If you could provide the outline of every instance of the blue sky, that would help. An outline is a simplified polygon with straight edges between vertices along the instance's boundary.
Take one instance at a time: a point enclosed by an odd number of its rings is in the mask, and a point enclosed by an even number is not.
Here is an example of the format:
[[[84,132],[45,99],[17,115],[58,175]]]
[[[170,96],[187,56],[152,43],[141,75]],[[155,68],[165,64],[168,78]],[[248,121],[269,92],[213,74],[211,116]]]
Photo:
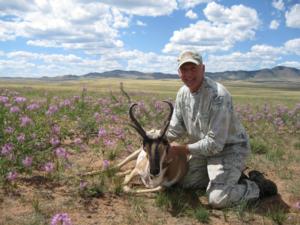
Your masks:
[[[80,75],[90,72],[100,72],[118,69],[151,72],[177,73],[176,62],[178,54],[185,49],[195,49],[202,54],[207,71],[212,72],[231,70],[254,70],[282,65],[293,67],[300,69],[300,0],[247,0],[243,1],[233,0],[150,0],[146,1],[136,0],[25,0],[0,0],[0,76],[13,76],[29,77],[52,76],[71,74]]]

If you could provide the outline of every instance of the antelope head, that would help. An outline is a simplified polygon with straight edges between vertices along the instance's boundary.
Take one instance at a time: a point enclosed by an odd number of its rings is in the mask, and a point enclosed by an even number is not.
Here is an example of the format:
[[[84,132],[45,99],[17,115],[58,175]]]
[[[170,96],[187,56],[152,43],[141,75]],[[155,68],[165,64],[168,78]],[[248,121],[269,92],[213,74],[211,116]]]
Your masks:
[[[169,105],[170,111],[164,126],[161,130],[153,130],[146,132],[142,127],[133,114],[133,109],[138,104],[134,103],[129,110],[129,114],[133,124],[130,124],[140,135],[143,139],[143,149],[147,154],[149,165],[150,171],[150,176],[153,177],[159,176],[162,170],[163,163],[166,156],[168,152],[170,146],[165,136],[165,134],[169,125],[173,111],[173,104],[167,101],[162,101]]]

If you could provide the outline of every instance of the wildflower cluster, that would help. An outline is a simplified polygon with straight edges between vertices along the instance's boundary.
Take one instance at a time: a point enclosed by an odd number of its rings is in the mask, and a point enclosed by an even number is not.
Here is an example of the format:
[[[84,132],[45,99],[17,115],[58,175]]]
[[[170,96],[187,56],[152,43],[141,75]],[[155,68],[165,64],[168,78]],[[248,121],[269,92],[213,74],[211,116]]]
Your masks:
[[[71,155],[77,151],[83,151],[87,150],[89,145],[94,144],[103,149],[111,149],[116,147],[121,144],[126,144],[124,130],[120,122],[125,120],[121,117],[127,117],[128,104],[124,102],[122,97],[113,102],[110,97],[96,99],[87,95],[87,90],[85,87],[82,92],[81,96],[77,95],[67,98],[63,98],[56,96],[50,98],[47,93],[36,101],[23,96],[18,92],[6,89],[0,89],[0,184],[8,182],[12,182],[22,174],[30,174],[34,171],[39,171],[49,175],[70,165],[69,161]],[[89,142],[91,139],[96,141]]]

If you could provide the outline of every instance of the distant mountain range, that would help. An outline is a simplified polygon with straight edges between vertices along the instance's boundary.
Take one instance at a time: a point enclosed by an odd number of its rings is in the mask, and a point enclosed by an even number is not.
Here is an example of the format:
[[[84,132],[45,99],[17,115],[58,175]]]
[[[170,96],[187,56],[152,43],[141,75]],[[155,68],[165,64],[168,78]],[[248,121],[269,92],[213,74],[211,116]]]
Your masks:
[[[240,70],[236,71],[214,72],[206,72],[206,76],[216,80],[243,80],[266,81],[300,81],[300,70],[295,68],[288,67],[282,66],[278,66],[271,69],[264,69],[252,71],[244,71]],[[35,78],[41,80],[55,81],[72,80],[91,79],[108,78],[121,78],[144,79],[178,79],[178,74],[156,73],[146,73],[135,71],[113,70],[114,71],[101,72],[103,73],[94,72],[82,75],[68,75],[52,77],[47,77]],[[5,77],[7,79],[15,79],[11,78]],[[16,78],[19,79],[25,79],[23,78]]]

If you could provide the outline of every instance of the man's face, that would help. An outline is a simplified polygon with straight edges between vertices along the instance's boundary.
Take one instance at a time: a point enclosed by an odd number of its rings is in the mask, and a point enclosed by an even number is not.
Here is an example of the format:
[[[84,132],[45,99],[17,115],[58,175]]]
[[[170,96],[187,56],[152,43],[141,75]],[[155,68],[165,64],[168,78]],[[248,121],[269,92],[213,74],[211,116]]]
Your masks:
[[[181,79],[185,85],[189,88],[192,93],[197,91],[200,87],[202,83],[204,76],[205,67],[203,64],[199,65],[192,63],[189,62],[184,64],[179,68],[178,72]]]

